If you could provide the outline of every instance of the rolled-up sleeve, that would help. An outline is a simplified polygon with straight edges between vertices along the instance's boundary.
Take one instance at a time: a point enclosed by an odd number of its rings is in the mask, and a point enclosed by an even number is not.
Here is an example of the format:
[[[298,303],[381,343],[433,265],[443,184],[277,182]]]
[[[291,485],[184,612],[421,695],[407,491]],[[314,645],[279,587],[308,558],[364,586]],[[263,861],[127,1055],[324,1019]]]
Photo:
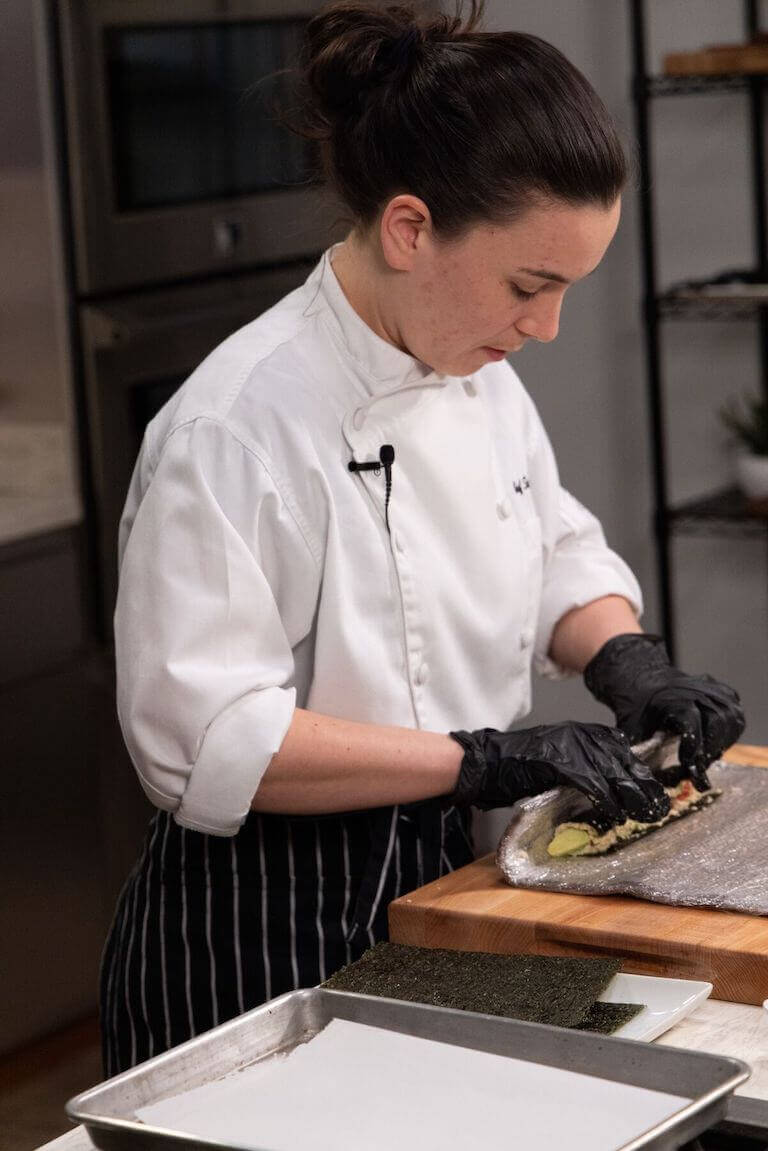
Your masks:
[[[295,705],[293,648],[310,629],[319,583],[317,560],[285,493],[261,458],[218,423],[202,419],[176,429],[167,440],[149,479],[145,460],[137,470],[126,507],[115,629],[119,718],[126,743],[145,792],[154,805],[171,811],[182,826],[217,835],[234,835],[246,817],[263,774],[289,728]]]
[[[531,469],[542,528],[543,558],[542,591],[534,653],[534,668],[540,674],[553,679],[561,678],[573,673],[557,664],[549,657],[552,635],[559,620],[570,611],[605,596],[618,595],[628,600],[638,619],[643,609],[641,589],[633,573],[621,557],[607,545],[599,520],[561,486],[552,448],[540,421],[532,434],[535,445]]]

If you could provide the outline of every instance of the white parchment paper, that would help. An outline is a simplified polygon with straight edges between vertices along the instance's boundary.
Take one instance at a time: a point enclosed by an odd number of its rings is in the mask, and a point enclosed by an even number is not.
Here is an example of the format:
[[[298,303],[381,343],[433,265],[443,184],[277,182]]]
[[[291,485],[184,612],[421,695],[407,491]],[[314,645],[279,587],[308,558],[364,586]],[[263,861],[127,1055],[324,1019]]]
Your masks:
[[[139,1119],[184,1134],[213,1139],[223,1146],[268,1151],[334,1151],[361,1147],[371,1151],[444,1151],[448,1147],[479,1151],[502,1145],[545,1151],[561,1145],[571,1151],[614,1151],[690,1103],[689,1099],[464,1048],[336,1019],[313,1039],[293,1050],[289,1055],[139,1110]]]

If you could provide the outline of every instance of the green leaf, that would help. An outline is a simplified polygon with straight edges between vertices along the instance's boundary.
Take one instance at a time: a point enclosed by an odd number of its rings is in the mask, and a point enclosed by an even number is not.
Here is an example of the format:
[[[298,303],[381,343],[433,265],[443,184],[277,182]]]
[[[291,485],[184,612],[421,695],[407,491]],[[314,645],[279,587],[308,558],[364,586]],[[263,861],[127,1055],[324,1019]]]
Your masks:
[[[768,455],[768,403],[762,397],[744,396],[738,401],[732,397],[720,410],[720,418],[733,436],[745,445],[753,455]]]

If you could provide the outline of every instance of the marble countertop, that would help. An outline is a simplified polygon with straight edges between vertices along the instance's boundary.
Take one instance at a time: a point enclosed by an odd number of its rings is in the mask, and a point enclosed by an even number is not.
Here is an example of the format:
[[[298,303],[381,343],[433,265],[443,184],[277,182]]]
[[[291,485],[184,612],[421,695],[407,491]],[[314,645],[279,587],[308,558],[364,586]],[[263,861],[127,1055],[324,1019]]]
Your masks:
[[[25,423],[0,423],[0,544],[76,524],[83,518],[76,473],[75,452],[70,429],[64,422],[29,422]]]
[[[764,1008],[709,999],[688,1016],[656,1040],[657,1044],[679,1047],[737,1058],[747,1063],[752,1069],[752,1076],[736,1093],[742,1095],[768,1101],[768,1011]]]
[[[752,1067],[752,1076],[736,1093],[755,1099],[768,1100],[768,1011],[763,1008],[708,999],[691,1014],[654,1042],[660,1044],[740,1058]],[[93,1145],[82,1127],[78,1127],[45,1145],[38,1151],[93,1151]]]

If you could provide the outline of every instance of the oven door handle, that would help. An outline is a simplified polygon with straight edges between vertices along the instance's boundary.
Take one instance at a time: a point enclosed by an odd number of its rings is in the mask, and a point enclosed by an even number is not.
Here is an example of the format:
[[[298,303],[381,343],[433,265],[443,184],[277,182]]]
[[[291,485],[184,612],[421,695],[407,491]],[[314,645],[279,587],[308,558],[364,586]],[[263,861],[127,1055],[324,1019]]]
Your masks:
[[[256,296],[245,300],[198,308],[184,309],[178,312],[144,315],[118,308],[108,310],[87,305],[82,311],[92,345],[101,348],[115,348],[132,344],[165,332],[177,335],[187,329],[193,329],[199,336],[208,324],[216,332],[220,331],[223,322],[231,320],[231,331],[254,319],[275,300],[271,295],[268,300],[260,301]]]

